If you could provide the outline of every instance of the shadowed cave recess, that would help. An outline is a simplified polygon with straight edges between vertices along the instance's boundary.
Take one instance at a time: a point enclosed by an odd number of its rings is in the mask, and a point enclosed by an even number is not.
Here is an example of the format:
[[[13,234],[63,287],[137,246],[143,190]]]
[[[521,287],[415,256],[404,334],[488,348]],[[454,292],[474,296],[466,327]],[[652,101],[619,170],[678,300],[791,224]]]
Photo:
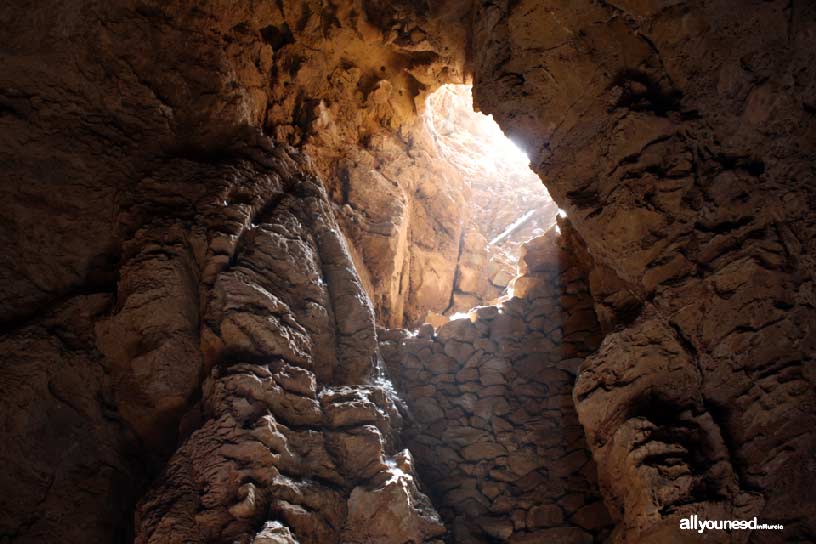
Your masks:
[[[478,544],[803,543],[816,541],[816,285],[815,152],[816,142],[816,5],[793,1],[616,1],[482,0],[129,1],[12,0],[0,6],[0,260],[0,543]],[[706,520],[751,520],[784,526],[783,530],[682,531],[680,521],[695,515]]]

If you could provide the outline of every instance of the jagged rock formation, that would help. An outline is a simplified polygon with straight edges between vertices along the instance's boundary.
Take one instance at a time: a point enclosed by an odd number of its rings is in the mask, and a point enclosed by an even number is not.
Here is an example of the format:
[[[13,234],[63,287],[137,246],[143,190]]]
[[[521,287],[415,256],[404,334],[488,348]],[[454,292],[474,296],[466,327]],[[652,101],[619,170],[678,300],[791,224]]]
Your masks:
[[[555,228],[526,244],[520,264],[522,274],[514,281],[515,296],[498,305],[474,308],[469,317],[451,321],[435,331],[425,325],[416,337],[406,331],[390,330],[380,335],[384,355],[397,387],[406,400],[413,418],[404,433],[408,445],[415,454],[422,479],[428,483],[432,498],[454,533],[454,542],[469,543],[499,541],[518,543],[550,542],[579,543],[603,542],[611,524],[598,492],[595,471],[572,400],[574,378],[585,357],[596,349],[601,337],[589,291],[588,266],[592,262],[582,254],[573,234],[559,238]]]
[[[620,279],[619,302],[640,300],[640,313],[623,312],[623,330],[612,332],[580,373],[575,390],[577,409],[598,466],[601,487],[617,525],[615,542],[665,542],[678,538],[678,519],[692,513],[711,519],[752,518],[784,523],[785,533],[711,535],[729,541],[807,541],[816,538],[813,463],[816,415],[813,365],[816,354],[814,287],[814,120],[813,95],[816,85],[812,39],[816,26],[816,10],[812,4],[705,2],[681,3],[635,2],[562,3],[525,1],[508,4],[483,3],[474,17],[474,101],[531,150],[531,162],[585,241],[594,258]]]
[[[816,540],[814,333],[814,112],[816,7],[804,2],[462,1],[207,2],[12,0],[0,6],[0,223],[1,427],[0,539],[15,542],[247,541],[268,542],[427,540],[443,531],[410,475],[411,459],[399,442],[398,403],[375,377],[377,349],[369,298],[381,324],[395,328],[467,296],[456,271],[479,266],[482,240],[462,219],[468,181],[446,165],[421,116],[427,95],[441,84],[473,82],[475,103],[526,149],[536,171],[587,247],[582,272],[603,342],[578,370],[572,400],[597,468],[598,489],[586,489],[587,501],[600,494],[615,525],[610,540],[619,543],[683,541],[697,537],[677,531],[679,517],[746,518],[785,524],[785,532],[710,534],[715,542],[791,542]],[[445,494],[432,489],[444,516],[479,536],[487,503],[459,513]],[[433,383],[438,406],[455,387],[464,396],[473,380]],[[444,427],[406,430],[413,443],[445,439]],[[512,536],[536,538],[527,514],[513,519]],[[561,508],[572,534],[594,533]],[[500,438],[537,449],[538,441],[508,432]],[[463,470],[455,475],[487,484],[491,477]],[[485,456],[463,466],[492,466],[500,456]],[[518,377],[514,368],[501,376],[510,390]],[[571,387],[567,377],[550,384],[563,393]],[[429,471],[435,462],[417,453],[416,462]],[[574,425],[569,405],[557,416]],[[431,351],[449,343],[425,338]]]
[[[349,257],[322,185],[302,156],[273,147],[243,150],[244,155],[216,166],[176,160],[135,185],[124,212],[131,236],[125,244],[115,306],[110,295],[77,296],[41,321],[6,337],[5,353],[18,361],[4,367],[4,383],[25,384],[27,373],[39,379],[6,398],[6,415],[20,411],[5,429],[22,440],[2,452],[12,472],[4,473],[4,490],[20,486],[21,494],[8,495],[3,517],[16,541],[110,541],[127,538],[127,519],[144,477],[137,456],[158,460],[175,449],[177,423],[184,414],[179,447],[137,510],[135,542],[425,542],[446,532],[414,479],[410,452],[399,450],[400,416],[388,387],[374,384],[378,358],[373,313]],[[54,399],[42,413],[33,399],[38,395]],[[70,364],[66,369],[50,370],[65,358]],[[74,497],[78,485],[88,486],[86,494]],[[189,404],[200,394],[202,398],[190,411]]]
[[[463,83],[465,29],[461,23],[469,14],[468,2],[452,2],[432,7],[412,2],[345,2],[328,9],[322,2],[284,4],[275,28],[285,28],[288,38],[276,49],[274,70],[265,125],[267,132],[307,151],[325,181],[341,227],[350,241],[352,257],[381,320],[393,326],[421,322],[429,310],[441,312],[450,306],[465,215],[465,179],[442,159],[418,114],[423,110],[426,96],[442,82]]]
[[[327,301],[371,315],[363,296],[350,261],[335,271],[320,270],[325,286],[304,288],[315,300],[278,304],[290,286],[256,288],[236,274],[222,278],[237,258],[284,235],[258,226],[310,167],[303,156],[283,150],[287,140],[299,145],[315,103],[310,100],[327,90],[325,69],[358,74],[336,101],[351,111],[359,110],[372,88],[357,89],[362,74],[343,59],[378,63],[365,69],[366,78],[385,65],[396,94],[415,86],[405,67],[421,73],[434,61],[388,29],[394,21],[390,7],[350,10],[328,18],[320,2],[254,5],[241,2],[203,5],[159,2],[70,3],[55,1],[32,5],[12,1],[0,7],[2,54],[0,61],[0,158],[3,168],[0,239],[6,248],[0,273],[0,314],[4,342],[0,380],[4,384],[0,535],[16,542],[128,542],[158,533],[155,524],[190,521],[152,506],[134,529],[134,506],[179,446],[206,438],[207,421],[229,417],[254,424],[260,413],[235,412],[201,388],[205,378],[214,388],[256,374],[264,387],[284,395],[273,376],[281,368],[263,369],[282,355],[290,366],[312,359],[316,392],[326,387],[357,386],[347,394],[377,397],[380,406],[363,403],[366,410],[394,410],[366,377],[374,365],[374,350],[356,357],[356,349],[376,349],[373,326],[360,327],[360,320],[323,316]],[[393,475],[398,467],[406,474],[378,484],[338,464],[336,496],[350,499],[348,522],[382,532],[382,516],[418,513],[417,521],[392,538],[423,538],[442,531],[416,493],[409,491],[410,461],[397,450],[395,413],[379,416],[375,432],[368,419],[348,421],[350,440],[360,439]],[[219,517],[250,494],[242,480],[212,488],[225,503],[211,504],[214,520],[203,524],[200,531],[285,533],[295,522],[263,529],[263,519],[243,518],[246,508],[237,508],[234,527]],[[342,450],[346,434],[313,415],[315,430],[294,428],[286,474],[298,488],[297,476],[308,472],[304,451],[326,431]],[[176,510],[184,511],[207,478],[186,480]],[[256,358],[225,360],[223,349],[252,342]],[[296,317],[287,351],[274,330],[289,313]],[[360,25],[347,51],[331,51],[318,44],[343,42],[351,20]],[[172,461],[166,470],[201,470],[204,466],[190,460]],[[277,262],[314,281],[302,268],[310,260]],[[258,480],[258,514],[272,500]],[[413,92],[395,100],[405,112],[413,112]],[[366,122],[375,126],[386,116],[373,104]],[[226,368],[233,363],[254,364],[234,378]],[[324,409],[309,391],[301,391],[304,403]],[[346,513],[330,518],[341,535]],[[375,514],[384,501],[396,506],[392,513]],[[440,61],[439,66],[455,77],[454,62]],[[328,171],[323,156],[315,153],[313,163]],[[265,128],[279,139],[277,146],[260,132]],[[315,236],[311,223],[295,235]],[[226,310],[217,296],[234,296]],[[292,92],[298,65],[305,69]],[[387,63],[371,54],[375,43]],[[298,497],[288,497],[295,515]],[[323,220],[335,222],[327,208]],[[241,427],[232,438],[246,437]],[[338,177],[324,184],[331,190]]]
[[[206,368],[210,369],[196,413],[196,429],[176,452],[137,510],[136,543],[199,542],[267,542],[271,523],[281,542],[319,543],[342,542],[426,542],[446,532],[429,501],[417,488],[408,451],[398,452],[400,415],[387,387],[371,384],[378,358],[372,311],[350,260],[320,181],[301,172],[260,171],[253,174],[273,185],[273,197],[261,207],[237,206],[235,221],[238,232],[210,236],[209,249],[227,257],[230,266],[208,278],[202,344]]]

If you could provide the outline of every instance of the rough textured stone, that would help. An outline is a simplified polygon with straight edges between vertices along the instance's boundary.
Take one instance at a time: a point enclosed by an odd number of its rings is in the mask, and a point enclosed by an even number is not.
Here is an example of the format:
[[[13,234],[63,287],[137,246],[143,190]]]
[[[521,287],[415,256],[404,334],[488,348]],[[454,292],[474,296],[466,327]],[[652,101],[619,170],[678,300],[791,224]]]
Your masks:
[[[0,322],[3,448],[0,452],[0,536],[14,542],[208,541],[346,541],[363,537],[347,530],[350,497],[356,489],[355,519],[370,521],[372,540],[394,519],[378,509],[389,502],[406,522],[395,539],[434,539],[440,530],[424,500],[398,472],[400,414],[415,418],[405,436],[456,539],[504,538],[512,521],[511,541],[582,541],[607,537],[596,494],[601,493],[615,523],[613,543],[677,540],[677,519],[690,513],[714,519],[753,517],[786,525],[783,534],[730,533],[725,540],[814,541],[814,295],[814,6],[806,2],[557,2],[552,0],[416,2],[204,2],[12,0],[0,6],[0,218]],[[546,235],[527,245],[516,281],[490,242],[509,220],[493,204],[527,205],[512,173],[456,167],[445,153],[462,124],[425,115],[426,97],[443,83],[472,81],[475,107],[493,116],[520,145],[569,220],[559,222],[564,239],[574,239],[565,261]],[[411,352],[394,374],[408,405],[400,408],[381,372],[373,317],[393,327],[483,302],[507,287],[516,296],[470,316],[477,338],[434,339],[431,326],[382,350],[389,361]],[[462,426],[506,449],[507,455],[464,462]],[[569,526],[529,528],[530,509],[556,502]],[[410,391],[431,383],[435,391],[413,400]],[[489,360],[505,360],[508,367],[482,370]],[[489,229],[473,228],[476,216],[491,220]],[[584,437],[598,465],[586,462]],[[535,452],[521,465],[515,451]],[[515,473],[542,461],[522,479]],[[141,496],[137,527],[131,514]],[[527,222],[513,232],[535,233]]]
[[[662,542],[677,529],[678,519],[692,512],[711,519],[757,518],[786,525],[784,535],[762,536],[781,540],[813,539],[816,507],[811,472],[815,435],[801,430],[814,428],[813,335],[814,220],[812,210],[814,141],[812,97],[816,79],[813,50],[807,47],[816,26],[814,6],[793,10],[779,3],[709,2],[669,6],[653,2],[524,2],[482,3],[474,18],[474,97],[479,108],[490,113],[529,150],[533,166],[586,243],[599,268],[591,281],[604,328],[634,326],[611,333],[579,375],[576,396],[579,415],[598,465],[602,489],[619,527],[617,542]],[[635,353],[662,367],[661,372],[636,363]],[[712,485],[698,483],[707,466]],[[739,531],[732,540],[739,543],[749,536]]]
[[[405,339],[387,351],[386,364],[415,419],[409,419],[404,435],[408,445],[416,454],[419,472],[447,525],[454,527],[454,542],[485,542],[489,539],[516,542],[600,542],[609,536],[610,519],[599,499],[594,465],[586,448],[571,396],[574,375],[557,367],[563,363],[572,369],[598,346],[600,323],[590,320],[592,332],[563,356],[562,336],[572,336],[577,323],[564,320],[574,308],[592,308],[592,298],[585,280],[593,263],[566,222],[559,237],[555,228],[524,246],[523,253],[530,262],[545,259],[536,252],[548,254],[548,267],[521,267],[526,273],[513,281],[524,281],[543,297],[513,297],[491,311],[485,306],[471,313],[469,318],[446,322],[433,337],[433,351],[468,351],[490,335],[500,342],[481,342],[483,354],[469,358],[460,357],[444,365],[419,353],[428,347]],[[560,307],[549,302],[569,287],[572,304]],[[563,512],[575,512],[577,497],[582,504],[595,504],[570,520]],[[549,316],[545,321],[555,326],[532,330],[535,316]],[[427,375],[412,373],[413,362],[418,361]],[[452,384],[441,379],[452,372],[456,379]],[[461,410],[441,410],[447,404],[458,406]],[[538,529],[553,529],[552,534]]]
[[[332,218],[325,193],[315,179],[303,178],[258,221],[253,245],[238,246],[231,269],[242,274],[243,288],[265,293],[243,298],[217,280],[205,314],[215,347],[213,369],[203,387],[202,409],[203,423],[181,446],[137,508],[136,543],[159,543],[175,541],[247,540],[253,534],[256,522],[275,514],[300,544],[324,542],[419,542],[445,533],[435,511],[414,482],[410,462],[399,467],[393,455],[400,417],[388,391],[380,386],[357,386],[373,373],[375,350],[373,317]],[[315,344],[308,331],[334,331],[336,360],[325,360],[326,346]],[[265,319],[265,327],[250,327],[242,321],[225,328],[235,314]],[[268,526],[255,539],[270,538]],[[273,538],[290,538],[281,528]],[[263,236],[287,232],[289,237]],[[319,300],[324,311],[312,310]]]

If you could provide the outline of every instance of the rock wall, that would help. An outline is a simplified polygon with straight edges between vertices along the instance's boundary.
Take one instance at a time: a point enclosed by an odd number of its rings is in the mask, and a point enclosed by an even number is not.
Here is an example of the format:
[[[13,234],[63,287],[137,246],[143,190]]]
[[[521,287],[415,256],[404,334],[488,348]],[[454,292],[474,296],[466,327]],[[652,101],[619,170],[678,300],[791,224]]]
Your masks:
[[[277,142],[306,149],[324,180],[342,226],[353,243],[353,256],[380,315],[402,321],[405,307],[412,320],[440,301],[434,285],[441,282],[449,300],[455,272],[445,263],[457,260],[463,207],[461,176],[442,166],[429,143],[413,142],[426,95],[442,82],[463,82],[466,2],[427,10],[411,2],[342,2],[327,11],[321,1],[250,4],[243,2],[192,4],[183,2],[125,1],[102,3],[53,0],[32,5],[10,1],[1,6],[2,40],[8,52],[2,60],[2,158],[9,182],[2,185],[4,227],[1,240],[9,250],[3,260],[0,322],[8,323],[36,312],[38,308],[80,290],[109,290],[116,280],[121,249],[119,215],[120,200],[134,182],[169,157],[215,160],[236,143],[251,140],[262,132]],[[409,264],[408,232],[428,246]]]
[[[439,325],[454,313],[465,312],[478,305],[494,304],[514,277],[521,244],[543,233],[554,224],[557,208],[539,179],[529,168],[529,162],[523,152],[509,141],[491,118],[473,111],[472,90],[470,85],[444,85],[428,97],[423,117],[425,122],[423,132],[430,132],[440,163],[449,165],[448,170],[459,173],[463,179],[465,206],[459,211],[463,225],[450,304],[443,313],[430,311],[423,321]]]
[[[273,170],[255,172],[255,176],[275,185],[271,199],[255,213],[235,217],[238,233],[210,237],[210,248],[225,256],[219,271],[205,278],[202,350],[209,375],[203,386],[202,399],[186,420],[193,432],[179,447],[136,511],[136,543],[203,542],[289,543],[428,542],[446,532],[428,499],[418,490],[409,450],[398,451],[400,415],[387,385],[373,385],[378,357],[372,309],[354,270],[321,182],[306,172],[284,170],[294,162]]]
[[[408,479],[411,464],[394,435],[398,418],[384,390],[373,383],[374,336],[366,303],[339,304],[362,314],[340,317],[334,302],[369,291],[382,322],[394,326],[451,301],[458,254],[468,265],[475,252],[460,252],[462,179],[443,168],[417,128],[425,97],[436,85],[473,79],[476,105],[522,143],[550,192],[585,241],[593,263],[587,280],[604,342],[582,367],[573,395],[597,467],[600,491],[616,526],[613,542],[663,542],[678,538],[677,519],[692,513],[711,518],[752,518],[785,524],[785,533],[712,535],[732,542],[816,540],[814,489],[814,239],[814,6],[799,2],[557,2],[546,0],[420,3],[407,1],[197,2],[50,0],[35,3],[12,0],[0,5],[0,228],[1,426],[0,537],[17,542],[125,542],[178,532],[186,538],[291,539],[354,538],[345,523],[357,523],[385,496],[409,522],[401,536],[427,539],[441,530]],[[363,468],[343,464],[348,437],[364,442],[373,466],[396,479],[382,482]],[[335,215],[350,242],[347,258],[318,241]],[[300,250],[297,269],[278,270],[263,251]],[[282,452],[242,461],[259,436]],[[337,429],[329,414],[356,406],[348,429]],[[166,471],[142,504],[136,529],[130,513],[164,466]],[[326,461],[326,481],[307,483],[313,461]],[[308,493],[319,487],[339,497],[334,510]],[[282,420],[280,401],[289,417],[303,407],[304,427]],[[341,271],[308,267],[338,257]],[[200,496],[202,519],[189,526]],[[263,431],[262,412],[276,419]],[[276,276],[303,283],[273,284]],[[218,441],[219,428],[234,444]],[[320,173],[327,197],[315,185]],[[308,216],[306,200],[320,213]]]
[[[264,129],[279,141],[305,149],[325,181],[340,224],[352,247],[352,256],[381,322],[393,326],[422,321],[428,310],[443,312],[451,302],[465,214],[465,179],[442,159],[417,114],[423,110],[426,96],[442,82],[464,83],[463,62],[466,29],[462,23],[468,14],[467,2],[453,2],[431,6],[408,1],[390,2],[340,2],[328,7],[322,1],[283,3],[273,27],[288,37],[276,47]]]
[[[475,102],[530,149],[533,166],[583,238],[596,261],[620,279],[622,299],[634,299],[631,326],[608,334],[598,354],[591,356],[577,379],[575,401],[598,467],[602,490],[617,525],[614,542],[665,542],[678,540],[678,519],[693,513],[711,519],[752,519],[785,524],[785,533],[711,535],[724,541],[806,541],[816,539],[816,499],[813,482],[816,409],[814,379],[816,305],[814,301],[814,134],[813,97],[816,81],[812,43],[816,25],[816,10],[812,4],[777,2],[483,2],[474,15],[473,60]]]
[[[224,335],[233,345],[262,335],[254,349],[268,352],[271,365],[282,338],[263,332],[287,315],[283,307],[263,297],[283,297],[282,290],[247,285],[233,296],[257,298],[262,306],[243,312],[236,301],[225,316],[208,314],[221,303],[210,299],[221,287],[239,289],[218,276],[258,242],[271,243],[262,225],[300,176],[312,170],[303,156],[285,148],[288,141],[300,146],[320,97],[360,110],[374,71],[385,65],[396,95],[415,84],[407,69],[430,81],[443,76],[426,70],[434,61],[424,49],[413,50],[400,32],[391,33],[392,8],[360,5],[328,17],[321,2],[283,3],[94,2],[53,0],[34,4],[12,1],[0,5],[0,166],[0,239],[5,249],[0,259],[0,324],[3,344],[0,383],[4,383],[0,487],[0,538],[21,542],[131,542],[134,537],[133,507],[176,449],[214,414],[226,416],[229,410],[202,391],[202,385],[244,380],[249,371],[227,380],[223,350]],[[360,322],[321,316],[326,286],[313,289],[313,305],[294,304],[288,308],[299,316],[289,356],[303,357],[307,344],[315,343],[315,388],[367,383],[360,369],[371,370],[373,351],[357,357],[351,344],[371,345],[374,328],[347,330]],[[154,508],[138,527],[139,539],[149,538],[163,514]],[[340,300],[355,281],[326,277],[321,278]],[[338,83],[355,62],[366,66],[346,88]],[[413,93],[395,100],[405,112],[413,112]],[[255,369],[266,388],[274,370]],[[389,406],[379,392],[360,388],[360,394],[378,397],[381,406]],[[236,524],[241,531],[262,528],[253,520]],[[229,482],[218,489],[235,494],[242,484]],[[373,99],[368,125],[379,127]],[[182,487],[193,495],[198,482],[192,478]],[[222,530],[220,518],[206,525],[208,531]],[[391,425],[383,415],[378,422],[386,436]],[[389,441],[382,458],[399,452]],[[320,403],[307,389],[303,403]],[[356,150],[357,138],[337,141]],[[443,60],[437,66],[448,65],[455,80],[455,62]],[[402,22],[408,24],[411,10],[402,6]],[[394,458],[407,475],[409,460]],[[315,237],[311,225],[296,234]],[[298,430],[306,442],[315,433]],[[378,498],[356,494],[373,505]],[[353,42],[344,50],[327,46]],[[318,170],[327,163],[315,154]],[[359,301],[348,308],[369,308]],[[331,190],[339,178],[324,183]]]
[[[527,243],[521,256],[521,275],[514,281],[515,294],[500,305],[478,307],[466,318],[453,320],[436,330],[424,324],[417,334],[399,330],[384,331],[379,335],[386,363],[411,414],[403,436],[416,457],[418,469],[444,519],[453,530],[454,542],[549,542],[582,543],[603,542],[609,533],[610,520],[598,492],[595,469],[571,398],[575,376],[585,357],[596,349],[600,340],[600,330],[589,291],[589,260],[570,231],[561,236],[555,229]]]
[[[3,448],[3,531],[17,542],[213,542],[425,542],[446,532],[414,477],[411,454],[399,445],[400,416],[386,383],[376,385],[378,353],[371,306],[354,269],[322,185],[303,155],[266,142],[260,147],[246,147],[216,164],[173,159],[134,185],[121,209],[122,231],[126,236],[116,293],[78,295],[4,337],[3,381],[11,388],[3,401],[7,446]],[[133,506],[170,453],[172,457],[141,501],[132,527]]]
[[[132,540],[131,523],[133,506],[149,478],[149,464],[138,461],[150,457],[136,436],[117,412],[114,387],[109,365],[96,347],[94,322],[112,308],[113,296],[107,292],[74,296],[43,313],[38,320],[5,333],[0,341],[0,387],[3,391],[0,401],[2,444],[0,448],[0,534],[10,542],[127,542]]]

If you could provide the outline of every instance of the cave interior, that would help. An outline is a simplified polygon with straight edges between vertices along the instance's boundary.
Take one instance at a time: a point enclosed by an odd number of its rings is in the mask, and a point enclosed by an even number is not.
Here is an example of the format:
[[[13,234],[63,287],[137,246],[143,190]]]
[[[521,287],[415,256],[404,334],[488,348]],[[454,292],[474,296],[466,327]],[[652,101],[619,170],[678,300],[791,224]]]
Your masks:
[[[519,544],[816,543],[816,4],[792,0],[275,0],[160,1],[156,0],[7,0],[0,7],[0,422],[0,544]],[[751,521],[774,525],[702,532],[682,527],[690,519]]]

